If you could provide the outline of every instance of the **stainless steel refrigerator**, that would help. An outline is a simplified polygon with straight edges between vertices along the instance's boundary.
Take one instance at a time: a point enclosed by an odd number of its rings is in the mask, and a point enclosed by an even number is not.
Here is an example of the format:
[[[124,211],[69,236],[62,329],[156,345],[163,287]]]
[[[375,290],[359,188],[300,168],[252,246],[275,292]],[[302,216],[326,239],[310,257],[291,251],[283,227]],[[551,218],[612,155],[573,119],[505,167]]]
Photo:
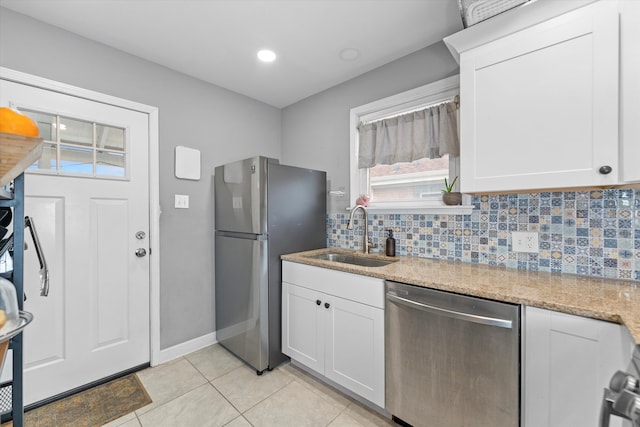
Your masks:
[[[255,369],[259,375],[266,369],[272,369],[286,359],[281,350],[281,254],[326,247],[326,172],[281,165],[278,160],[262,157],[254,157],[215,168],[215,306],[216,338],[219,343]]]

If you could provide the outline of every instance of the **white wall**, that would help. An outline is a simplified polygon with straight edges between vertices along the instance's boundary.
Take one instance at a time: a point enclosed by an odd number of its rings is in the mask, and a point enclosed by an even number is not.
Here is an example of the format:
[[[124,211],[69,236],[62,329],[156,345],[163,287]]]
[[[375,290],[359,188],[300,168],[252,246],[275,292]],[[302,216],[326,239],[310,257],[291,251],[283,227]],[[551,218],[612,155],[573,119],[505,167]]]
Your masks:
[[[211,177],[215,166],[254,155],[281,157],[281,110],[219,87],[192,78],[6,9],[0,7],[0,66],[24,72],[76,86],[154,106],[159,107],[160,162],[161,248],[160,286],[161,300],[161,349],[166,348],[214,332],[213,256],[213,207]],[[201,150],[202,160],[202,178],[199,182],[175,179],[173,169],[175,145],[183,145]],[[174,210],[173,205],[175,193],[190,195],[190,210]],[[252,126],[244,125],[249,120]]]
[[[349,113],[352,108],[442,79],[458,73],[458,65],[442,42],[439,42],[360,76],[296,103],[283,109],[282,150],[284,163],[327,171],[330,190],[342,189],[349,193]],[[354,202],[355,197],[349,196],[342,198],[329,198],[328,205],[329,212],[341,212]]]

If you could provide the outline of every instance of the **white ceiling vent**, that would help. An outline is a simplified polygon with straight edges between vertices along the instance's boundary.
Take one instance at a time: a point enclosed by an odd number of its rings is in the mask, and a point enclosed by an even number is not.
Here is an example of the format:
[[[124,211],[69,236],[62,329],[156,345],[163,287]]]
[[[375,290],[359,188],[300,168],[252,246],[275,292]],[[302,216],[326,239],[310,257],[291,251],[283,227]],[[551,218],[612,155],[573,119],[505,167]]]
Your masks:
[[[526,3],[531,0],[458,0],[458,1],[463,23],[465,28],[492,17],[505,11]]]

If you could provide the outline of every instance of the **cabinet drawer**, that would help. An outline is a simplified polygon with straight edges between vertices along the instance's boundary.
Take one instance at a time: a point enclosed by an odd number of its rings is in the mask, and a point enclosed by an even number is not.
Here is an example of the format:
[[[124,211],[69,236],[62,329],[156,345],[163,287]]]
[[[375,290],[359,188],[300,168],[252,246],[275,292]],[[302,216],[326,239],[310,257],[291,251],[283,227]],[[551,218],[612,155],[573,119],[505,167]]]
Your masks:
[[[380,279],[313,266],[291,262],[283,261],[282,266],[282,281],[294,284],[335,296],[379,308],[384,308],[384,280]]]

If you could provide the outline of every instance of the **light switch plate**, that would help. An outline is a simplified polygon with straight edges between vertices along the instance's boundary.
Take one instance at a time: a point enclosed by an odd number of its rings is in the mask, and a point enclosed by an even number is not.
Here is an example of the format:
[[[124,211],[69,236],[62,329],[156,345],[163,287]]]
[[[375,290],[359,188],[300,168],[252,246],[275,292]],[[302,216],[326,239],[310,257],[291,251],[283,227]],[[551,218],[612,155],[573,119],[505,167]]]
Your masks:
[[[517,232],[515,231],[511,233],[512,241],[512,251],[516,252],[535,253],[539,252],[538,232]]]
[[[183,195],[175,194],[175,208],[180,209],[188,209],[189,207],[189,196],[187,195]]]

